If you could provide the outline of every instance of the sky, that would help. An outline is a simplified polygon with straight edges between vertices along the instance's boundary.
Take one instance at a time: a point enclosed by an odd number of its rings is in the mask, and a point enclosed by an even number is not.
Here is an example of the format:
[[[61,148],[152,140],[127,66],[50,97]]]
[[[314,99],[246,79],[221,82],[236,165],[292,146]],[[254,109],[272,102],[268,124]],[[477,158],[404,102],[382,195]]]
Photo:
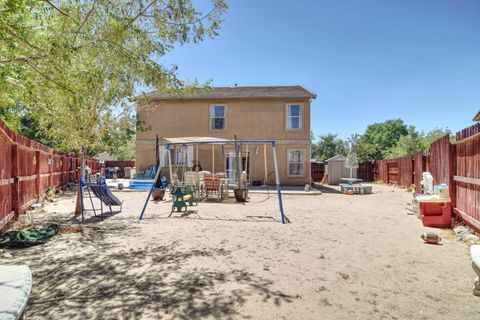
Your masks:
[[[301,85],[316,93],[318,97],[312,102],[311,127],[316,136],[331,132],[345,138],[354,133],[362,133],[369,124],[395,118],[399,118],[423,131],[446,127],[454,132],[473,124],[472,117],[480,108],[480,0],[255,0],[229,0],[219,36],[197,44],[189,44],[177,47],[162,59],[162,63],[178,65],[180,77],[187,79],[212,80],[212,86],[255,85]]]

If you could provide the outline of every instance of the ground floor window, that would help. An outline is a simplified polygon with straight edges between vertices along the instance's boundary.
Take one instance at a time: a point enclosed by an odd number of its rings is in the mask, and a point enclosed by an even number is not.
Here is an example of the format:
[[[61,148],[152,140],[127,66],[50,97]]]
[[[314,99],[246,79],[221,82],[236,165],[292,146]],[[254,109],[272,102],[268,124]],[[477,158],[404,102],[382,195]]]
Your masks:
[[[304,176],[304,150],[288,150],[288,159],[287,157],[288,164],[287,168],[288,172],[287,172],[289,176]]]

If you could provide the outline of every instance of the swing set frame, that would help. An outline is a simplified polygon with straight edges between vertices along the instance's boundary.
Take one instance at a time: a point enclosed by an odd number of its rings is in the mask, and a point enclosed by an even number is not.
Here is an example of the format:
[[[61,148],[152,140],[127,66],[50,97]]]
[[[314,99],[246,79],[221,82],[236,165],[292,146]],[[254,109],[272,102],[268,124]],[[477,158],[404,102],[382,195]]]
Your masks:
[[[272,149],[275,173],[276,187],[278,199],[279,209],[281,217],[281,223],[285,224],[287,220],[286,220],[284,212],[281,189],[277,157],[276,152],[276,140],[233,140],[221,139],[215,140],[215,138],[210,138],[213,140],[204,140],[200,139],[196,140],[191,138],[181,138],[171,139],[165,138],[168,142],[165,144],[167,155],[170,178],[170,182],[173,183],[173,175],[171,159],[171,153],[172,147],[179,146],[186,147],[190,146],[203,145],[238,145],[240,151],[243,144],[254,144],[260,145],[263,144],[264,146],[271,145]],[[159,177],[161,168],[159,165],[156,170],[154,181],[146,199],[145,203],[140,214],[139,219],[142,220],[157,180]],[[265,169],[266,167],[266,159],[265,161]]]

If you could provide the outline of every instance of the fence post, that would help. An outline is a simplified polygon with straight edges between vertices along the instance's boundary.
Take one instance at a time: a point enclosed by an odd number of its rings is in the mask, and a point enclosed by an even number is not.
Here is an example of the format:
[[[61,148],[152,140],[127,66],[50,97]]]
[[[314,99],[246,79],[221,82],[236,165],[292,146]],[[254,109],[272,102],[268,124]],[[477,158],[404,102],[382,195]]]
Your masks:
[[[41,160],[40,162],[41,156],[41,151],[37,150],[36,152],[35,150],[35,170],[36,178],[35,185],[35,189],[37,201],[40,201],[41,197],[41,169]]]
[[[66,183],[66,177],[65,173],[66,173],[68,167],[67,164],[67,157],[64,155],[62,155],[61,160],[62,168],[61,166],[62,174],[62,188]]]
[[[48,170],[48,186],[46,187],[51,187],[53,184],[53,166],[54,168],[53,161],[53,155],[49,153],[48,156],[47,160]]]
[[[12,204],[16,220],[20,214],[20,203],[19,180],[19,167],[18,160],[19,156],[18,155],[18,145],[16,144],[12,144],[12,176],[14,181],[12,185]]]

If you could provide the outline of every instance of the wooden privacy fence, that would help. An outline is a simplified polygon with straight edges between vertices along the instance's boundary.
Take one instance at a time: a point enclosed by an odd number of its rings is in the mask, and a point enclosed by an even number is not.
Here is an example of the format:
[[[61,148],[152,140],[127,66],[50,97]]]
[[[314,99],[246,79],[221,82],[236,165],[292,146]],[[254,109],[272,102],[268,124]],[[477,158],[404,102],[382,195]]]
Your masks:
[[[369,162],[368,163],[360,164],[357,170],[357,178],[361,179],[364,181],[372,181],[374,180],[373,165],[374,167],[373,163]]]
[[[325,172],[325,164],[322,162],[311,162],[311,173],[312,181],[317,182],[323,181],[321,180],[323,179]]]
[[[404,187],[408,187],[415,186],[416,192],[421,192],[422,188],[421,186],[422,172],[430,171],[436,183],[446,183],[449,185],[453,185],[453,177],[452,173],[453,163],[454,146],[450,143],[448,134],[446,136],[434,142],[431,146],[427,155],[420,153],[412,157],[402,157],[394,159],[384,160],[375,160],[371,166],[374,181],[382,181],[388,184],[393,184]]]
[[[81,158],[69,154],[58,152],[35,141],[26,138],[15,133],[0,119],[0,230],[4,230],[9,224],[33,204],[43,199],[48,188],[53,187],[59,188],[68,182],[78,181],[80,170],[79,170]],[[98,172],[98,161],[93,159],[87,159],[86,163],[94,172]]]
[[[480,124],[477,124],[456,133],[456,138],[455,163],[454,170],[455,174],[454,179],[455,186],[454,190],[456,199],[454,208],[454,212],[478,232],[480,232]]]
[[[375,180],[407,187],[414,184],[418,193],[422,191],[420,182],[422,178],[422,172],[428,171],[432,174],[434,184],[444,183],[448,184],[453,209],[457,217],[480,233],[480,123],[456,133],[456,144],[451,144],[449,135],[444,136],[431,144],[427,155],[418,154],[413,157],[406,157],[390,160],[378,160],[373,163],[372,172]]]
[[[413,169],[414,165],[412,157],[401,157],[401,158],[386,160],[378,160],[373,163],[372,168],[373,171],[372,174],[375,181],[382,181],[385,183],[398,185],[406,187],[410,187],[413,183],[413,179],[414,173]]]
[[[122,178],[125,177],[125,171],[124,169],[128,167],[132,168],[135,167],[135,160],[124,160],[126,161],[118,160],[107,160],[109,161],[105,161],[105,166],[106,168],[111,167],[118,167],[119,169],[119,171],[117,175],[118,178]]]

